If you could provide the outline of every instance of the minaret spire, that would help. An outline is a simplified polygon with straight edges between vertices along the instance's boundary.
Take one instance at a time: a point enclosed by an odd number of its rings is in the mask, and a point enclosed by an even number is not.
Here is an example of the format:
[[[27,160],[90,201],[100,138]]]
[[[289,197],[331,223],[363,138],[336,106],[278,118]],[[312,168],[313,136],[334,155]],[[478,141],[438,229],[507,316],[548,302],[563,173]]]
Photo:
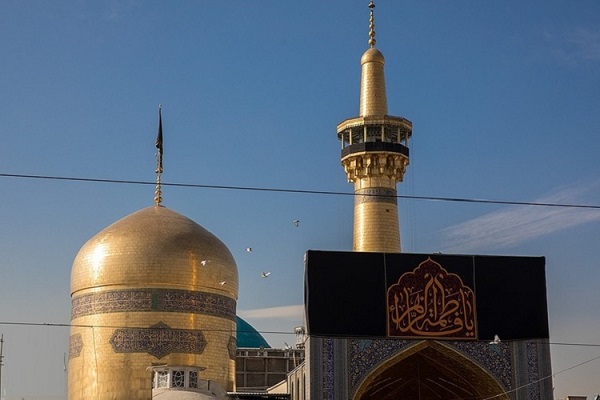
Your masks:
[[[162,201],[161,179],[161,175],[163,171],[162,156],[163,158],[163,142],[162,119],[162,107],[163,106],[159,105],[159,123],[157,137],[156,141],[157,155],[157,162],[156,175],[156,185],[154,201],[156,206],[160,206]]]
[[[384,69],[385,60],[382,53],[376,48],[374,11],[375,3],[371,0],[369,4],[370,12],[369,47],[361,57],[361,74],[359,116],[345,120],[337,125],[337,135],[342,144],[341,161],[349,182],[354,184],[355,197],[353,247],[354,251],[373,252],[401,252],[396,185],[403,180],[404,173],[409,162],[408,140],[412,133],[412,123],[405,118],[388,115],[387,100]]]
[[[369,36],[370,38],[368,44],[369,42],[370,47],[374,47],[376,43],[375,35],[376,37],[375,28],[375,24],[374,11],[375,5],[373,0],[371,0],[369,4],[370,12],[370,23]]]
[[[371,0],[369,4],[370,12],[369,37],[369,49],[363,55],[361,59],[361,81],[360,104],[359,116],[376,115],[382,116],[387,114],[387,100],[384,69],[385,60],[383,55],[379,50],[375,48],[376,40],[374,12],[375,3]]]

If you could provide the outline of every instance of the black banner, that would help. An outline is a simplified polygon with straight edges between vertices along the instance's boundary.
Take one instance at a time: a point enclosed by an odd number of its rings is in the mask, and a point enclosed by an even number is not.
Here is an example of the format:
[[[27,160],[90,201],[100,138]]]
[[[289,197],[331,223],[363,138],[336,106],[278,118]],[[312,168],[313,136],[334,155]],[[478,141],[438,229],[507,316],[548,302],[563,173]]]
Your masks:
[[[426,338],[440,340],[466,340],[491,339],[496,335],[506,340],[541,338],[549,338],[544,257],[525,257],[464,255],[340,252],[310,251],[306,254],[305,298],[308,334],[316,336],[389,338]]]

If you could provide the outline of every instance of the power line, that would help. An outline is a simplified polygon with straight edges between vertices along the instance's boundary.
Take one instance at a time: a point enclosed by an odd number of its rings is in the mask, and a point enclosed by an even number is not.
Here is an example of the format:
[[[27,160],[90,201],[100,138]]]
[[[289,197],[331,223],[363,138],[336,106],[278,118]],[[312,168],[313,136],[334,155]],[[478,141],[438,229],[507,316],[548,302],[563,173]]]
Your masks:
[[[47,327],[68,327],[89,328],[112,329],[122,329],[126,328],[131,329],[162,329],[160,328],[154,328],[137,326],[123,325],[99,325],[62,323],[47,323],[29,322],[7,321],[0,321],[0,325],[15,326]],[[296,333],[291,331],[271,331],[243,330],[237,331],[235,332],[246,333],[253,333],[257,332],[261,334],[275,334],[296,335]],[[232,330],[226,329],[203,328],[202,331],[213,332],[229,332]]]
[[[70,327],[91,328],[93,333],[95,328],[99,328],[116,329],[120,328],[141,329],[150,329],[147,327],[137,327],[117,325],[94,325],[82,324],[60,323],[15,322],[6,321],[0,321],[0,325],[11,325],[41,327],[43,326],[50,327]],[[600,354],[590,359],[578,363],[546,376],[532,381],[508,391],[503,392],[484,399],[482,400],[492,400],[518,391],[527,387],[555,377],[558,375],[590,363],[600,359]],[[547,342],[548,345],[568,346],[591,347],[600,347],[600,344],[573,343],[559,342]],[[261,334],[276,334],[295,335],[295,332],[281,331],[260,331],[256,330],[248,331],[235,331],[238,333],[253,333],[257,332]],[[212,332],[231,332],[227,329],[203,329],[203,331]],[[506,340],[503,342],[509,342],[526,341],[531,339],[526,339],[522,340]],[[487,340],[479,340],[479,342],[487,342]]]
[[[404,195],[395,195],[399,199],[448,202],[488,204],[504,205],[573,208],[580,209],[600,209],[600,205],[570,204],[558,203],[514,201],[449,197]],[[190,188],[231,190],[297,194],[342,196],[354,196],[354,193],[330,191],[273,188],[240,186],[215,185],[184,183],[174,183],[162,182],[162,186]],[[63,181],[137,185],[155,185],[156,183],[152,181],[126,180],[41,175],[15,174],[0,173],[0,177],[27,179],[54,180]],[[119,328],[136,328],[131,326],[89,325],[62,323],[41,323],[0,321],[0,325],[15,325],[41,327],[41,326],[56,327],[108,328],[114,329]],[[567,368],[514,389],[485,399],[494,399],[500,396],[508,394],[550,378],[562,373],[600,359],[600,355]],[[548,345],[561,346],[596,347],[600,347],[600,344],[549,342]],[[235,331],[241,333],[247,333],[295,335],[295,332],[281,331]],[[218,332],[229,332],[229,330],[219,329],[204,329],[205,331]],[[148,329],[148,327],[139,327],[136,329]],[[373,194],[367,196],[379,196]]]
[[[0,321],[0,325],[26,326],[39,327],[69,327],[92,328],[117,329],[127,328],[134,329],[153,329],[148,327],[124,325],[107,325],[85,324],[63,323],[31,322],[15,321]],[[596,347],[600,347],[600,344],[582,343],[554,342],[548,342],[547,345],[560,346]],[[252,330],[240,330],[241,333],[252,333],[269,334],[296,335],[295,331],[274,331]],[[214,332],[228,332],[231,330],[225,329],[203,329],[202,330]],[[535,339],[519,339],[517,340],[502,340],[502,342],[521,342]],[[489,339],[481,339],[472,341],[476,342],[489,342]]]
[[[594,361],[600,359],[600,355],[563,369],[557,372],[530,382],[513,389],[490,397],[486,397],[486,398],[482,400],[490,400],[512,393],[516,392],[519,390],[538,383],[548,379],[550,379],[562,373],[576,368]]]
[[[513,201],[503,200],[481,199],[435,196],[397,195],[395,197],[399,199],[404,199],[430,201],[470,203],[506,205],[533,206],[586,209],[593,209],[600,210],[600,205],[539,202]],[[218,189],[226,190],[253,191],[281,193],[346,196],[354,196],[354,193],[344,192],[314,190],[273,188],[242,186],[214,185],[185,183],[174,183],[162,182],[162,186],[189,188]],[[14,174],[0,173],[0,177],[28,179],[58,180],[63,181],[119,184],[144,185],[156,185],[154,181],[123,180],[111,179],[55,176],[43,175]],[[361,194],[361,196],[382,196],[375,194]]]

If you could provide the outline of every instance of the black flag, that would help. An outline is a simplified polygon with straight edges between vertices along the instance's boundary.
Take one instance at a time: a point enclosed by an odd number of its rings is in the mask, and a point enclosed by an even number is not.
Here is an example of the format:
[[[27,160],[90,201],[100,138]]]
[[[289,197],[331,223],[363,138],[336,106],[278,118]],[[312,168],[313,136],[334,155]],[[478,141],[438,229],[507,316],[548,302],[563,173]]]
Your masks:
[[[162,108],[163,107],[159,106],[159,124],[157,137],[156,142],[156,148],[158,149],[157,156],[157,166],[156,173],[161,174],[163,171],[162,159],[163,153],[163,143],[162,120]]]
[[[162,121],[162,110],[160,106],[159,109],[159,124],[157,137],[156,142],[156,147],[159,151],[159,153],[162,157],[163,151],[163,142]]]

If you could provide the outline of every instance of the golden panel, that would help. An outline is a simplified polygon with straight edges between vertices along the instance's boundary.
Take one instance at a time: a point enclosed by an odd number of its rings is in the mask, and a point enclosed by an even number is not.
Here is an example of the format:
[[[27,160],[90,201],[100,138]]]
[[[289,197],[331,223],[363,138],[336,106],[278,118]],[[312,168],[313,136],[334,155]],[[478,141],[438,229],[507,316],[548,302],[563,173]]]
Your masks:
[[[139,400],[151,398],[152,373],[148,368],[157,365],[173,365],[207,367],[201,374],[201,378],[217,382],[229,391],[234,390],[235,362],[230,357],[230,347],[231,337],[235,335],[236,326],[235,322],[216,317],[204,316],[200,317],[181,313],[141,313],[117,313],[83,317],[76,320],[71,330],[71,336],[74,340],[75,351],[70,356],[68,368],[68,387],[70,400],[97,399],[118,399]]]
[[[371,252],[401,252],[398,213],[397,205],[389,202],[364,202],[356,201],[354,208],[354,224],[353,247],[354,251]]]
[[[401,252],[398,206],[396,200],[396,180],[384,174],[380,174],[378,169],[370,168],[371,174],[359,179],[354,182],[355,197],[354,210],[353,250],[368,252]]]

